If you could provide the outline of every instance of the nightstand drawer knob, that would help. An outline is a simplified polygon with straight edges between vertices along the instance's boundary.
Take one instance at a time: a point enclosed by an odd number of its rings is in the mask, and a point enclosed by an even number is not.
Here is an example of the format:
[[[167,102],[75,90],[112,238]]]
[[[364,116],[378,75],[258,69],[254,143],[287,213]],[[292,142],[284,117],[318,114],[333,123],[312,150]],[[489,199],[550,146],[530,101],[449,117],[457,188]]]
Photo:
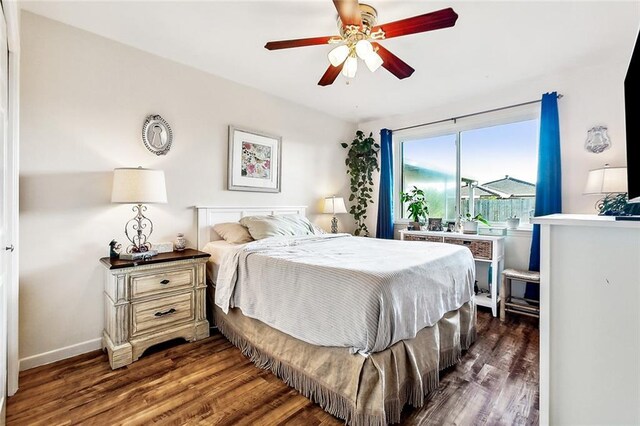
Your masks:
[[[161,281],[160,280],[160,284],[161,284],[165,285],[170,283],[170,280],[166,279],[165,279]]]
[[[176,312],[176,309],[172,308],[167,311],[163,312],[156,312],[154,315],[157,317],[161,317],[167,315],[172,314]]]

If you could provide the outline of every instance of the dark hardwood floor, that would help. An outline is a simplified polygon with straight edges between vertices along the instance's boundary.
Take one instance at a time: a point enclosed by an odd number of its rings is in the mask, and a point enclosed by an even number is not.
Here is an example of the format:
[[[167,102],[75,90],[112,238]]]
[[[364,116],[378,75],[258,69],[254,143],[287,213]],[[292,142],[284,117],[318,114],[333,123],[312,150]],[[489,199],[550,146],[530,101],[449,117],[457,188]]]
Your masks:
[[[337,425],[343,422],[327,413],[268,372],[257,368],[220,334],[195,343],[166,345],[151,350],[138,361],[125,368],[111,371],[106,355],[97,351],[20,373],[20,389],[7,403],[7,425],[36,425],[81,424],[111,425],[120,424],[174,424],[231,425],[242,424]],[[478,339],[459,364],[442,372],[440,387],[430,395],[428,402],[419,409],[405,408],[401,423],[411,425],[521,425],[538,423],[538,329],[536,320],[512,317],[504,324],[482,309],[478,315]]]

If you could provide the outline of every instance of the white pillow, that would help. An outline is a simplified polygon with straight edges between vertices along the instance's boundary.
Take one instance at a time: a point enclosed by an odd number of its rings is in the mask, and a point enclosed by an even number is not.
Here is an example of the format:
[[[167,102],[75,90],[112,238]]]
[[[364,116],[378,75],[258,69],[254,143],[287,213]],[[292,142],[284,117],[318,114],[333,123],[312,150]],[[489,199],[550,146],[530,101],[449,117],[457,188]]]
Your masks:
[[[267,216],[248,216],[241,219],[240,224],[246,227],[253,238],[257,240],[275,236],[288,236],[315,235],[320,233],[317,229],[307,218],[297,215],[271,215]]]
[[[250,234],[246,227],[243,226],[239,223],[235,222],[233,223],[219,223],[213,226],[213,230],[221,237],[226,241],[232,244],[239,244],[246,243],[250,242],[254,240]]]

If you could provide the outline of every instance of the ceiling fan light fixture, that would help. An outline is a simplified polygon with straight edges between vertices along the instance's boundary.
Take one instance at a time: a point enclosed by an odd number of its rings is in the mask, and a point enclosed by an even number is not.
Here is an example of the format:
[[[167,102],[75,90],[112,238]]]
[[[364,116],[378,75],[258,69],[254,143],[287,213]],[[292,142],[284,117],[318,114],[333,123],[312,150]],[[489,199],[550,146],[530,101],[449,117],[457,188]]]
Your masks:
[[[310,46],[331,45],[331,50],[328,54],[329,65],[317,84],[324,87],[333,84],[340,73],[349,78],[355,77],[359,60],[362,59],[372,73],[382,66],[397,78],[401,80],[411,76],[416,70],[379,43],[384,40],[454,27],[459,15],[450,7],[378,25],[378,14],[375,8],[355,0],[333,0],[332,2],[338,14],[338,35],[311,37],[267,42],[264,47],[269,50],[277,50]]]
[[[372,52],[368,57],[364,59],[364,62],[371,72],[375,72],[384,62],[383,60],[377,52]]]
[[[355,55],[351,55],[346,59],[342,72],[343,75],[348,78],[354,78],[356,74],[358,61],[356,56]]]
[[[346,45],[340,45],[332,49],[328,54],[328,58],[332,66],[336,67],[343,63],[350,53],[350,48]]]
[[[372,45],[368,40],[364,39],[360,40],[356,43],[355,48],[356,53],[361,59],[365,60],[370,56],[375,53]]]

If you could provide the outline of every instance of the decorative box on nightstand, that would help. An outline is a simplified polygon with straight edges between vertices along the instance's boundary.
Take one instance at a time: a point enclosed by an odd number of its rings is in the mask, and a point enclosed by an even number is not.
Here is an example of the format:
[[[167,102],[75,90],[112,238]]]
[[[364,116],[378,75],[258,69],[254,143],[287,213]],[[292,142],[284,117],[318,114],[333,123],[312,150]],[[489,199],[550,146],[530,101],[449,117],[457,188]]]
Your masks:
[[[189,249],[179,252],[164,253],[147,260],[134,261],[105,258],[99,259],[106,269],[104,277],[104,304],[105,326],[103,333],[102,346],[108,352],[110,364],[113,369],[128,365],[137,360],[147,348],[158,343],[177,338],[183,338],[189,341],[195,341],[209,336],[209,326],[206,316],[205,302],[206,282],[205,264],[210,255],[196,250]]]

